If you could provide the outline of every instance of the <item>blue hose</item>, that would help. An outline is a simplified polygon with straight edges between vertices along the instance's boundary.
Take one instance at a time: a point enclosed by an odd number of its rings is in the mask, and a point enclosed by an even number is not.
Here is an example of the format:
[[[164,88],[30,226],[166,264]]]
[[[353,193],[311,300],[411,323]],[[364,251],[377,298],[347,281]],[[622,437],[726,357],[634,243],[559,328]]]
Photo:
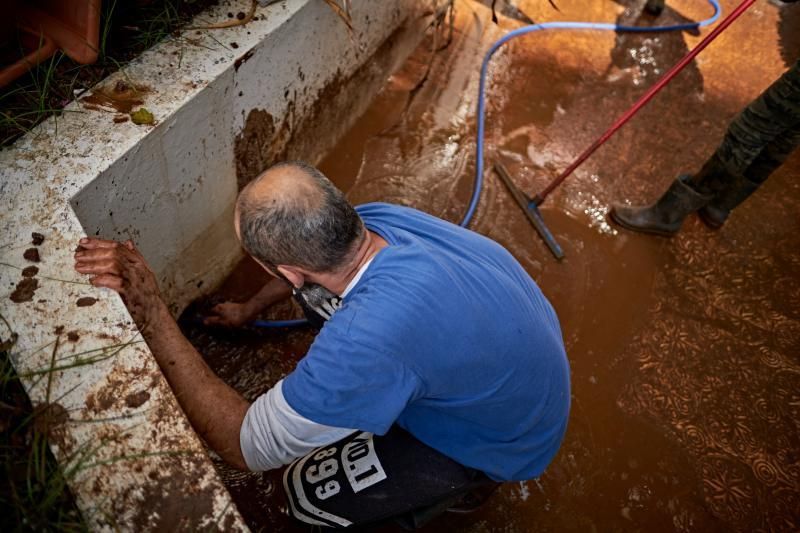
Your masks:
[[[697,22],[663,26],[645,27],[620,25],[611,23],[565,22],[548,22],[526,26],[511,31],[491,45],[482,62],[480,75],[477,112],[476,171],[473,191],[467,211],[459,225],[466,228],[473,217],[478,205],[483,185],[484,161],[485,111],[485,88],[490,60],[496,51],[507,42],[517,37],[541,30],[558,29],[593,30],[603,30],[607,31],[647,33],[691,30],[710,25],[718,20],[722,11],[718,0],[706,0],[714,9],[714,13],[710,18]],[[296,320],[278,320],[274,321],[256,320],[251,325],[255,327],[266,328],[279,328],[305,325],[309,322],[303,318]]]
[[[308,324],[308,321],[305,319],[293,319],[291,320],[257,320],[253,321],[250,325],[254,327],[265,328],[278,328],[302,326]]]
[[[476,172],[473,193],[466,213],[459,226],[466,227],[473,217],[478,205],[483,185],[484,163],[485,107],[485,88],[490,60],[496,51],[507,42],[517,37],[541,30],[556,29],[596,30],[645,33],[692,30],[712,24],[718,20],[722,11],[718,0],[707,0],[715,10],[710,18],[698,22],[664,26],[644,27],[619,25],[611,23],[569,22],[548,22],[526,26],[511,31],[493,43],[484,57],[481,68],[478,93],[477,116],[478,120],[476,146]]]

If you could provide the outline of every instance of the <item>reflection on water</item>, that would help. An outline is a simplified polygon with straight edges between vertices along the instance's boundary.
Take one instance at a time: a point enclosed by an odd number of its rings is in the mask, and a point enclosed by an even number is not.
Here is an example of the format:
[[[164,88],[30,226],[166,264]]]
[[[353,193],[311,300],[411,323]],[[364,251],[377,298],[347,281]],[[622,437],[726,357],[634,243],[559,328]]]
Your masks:
[[[700,66],[680,76],[543,204],[542,213],[568,257],[557,264],[500,183],[489,172],[473,228],[508,247],[543,288],[561,318],[573,374],[573,410],[566,440],[554,463],[539,480],[504,485],[485,507],[470,515],[447,515],[427,529],[482,532],[651,530],[658,531],[797,530],[800,519],[800,223],[796,208],[800,194],[800,158],[794,157],[716,233],[691,216],[680,235],[670,240],[633,234],[608,225],[604,216],[612,200],[638,202],[655,198],[678,173],[697,169],[719,140],[730,117],[780,73],[778,38],[779,14],[767,3],[705,52]],[[498,54],[490,90],[486,156],[504,161],[521,189],[532,195],[560,171],[640,95],[658,73],[688,49],[685,34],[635,38],[578,34],[520,39]],[[429,60],[426,42],[391,80],[370,109],[320,166],[355,202],[381,200],[410,205],[453,221],[460,220],[471,190],[474,168],[474,95],[480,51],[503,30],[487,24],[487,11],[460,3],[455,41],[436,57],[430,78],[411,99],[408,95]],[[292,369],[314,338],[312,330],[212,332],[186,324],[186,330],[216,371],[251,400]],[[305,530],[288,521],[278,475],[237,474],[218,465],[248,523],[272,531]],[[612,2],[595,2],[577,7],[558,1],[562,13],[554,13],[547,2],[527,2],[526,11],[535,19],[626,20],[639,15]],[[265,278],[255,265],[245,261],[216,296],[242,298]],[[745,92],[717,94],[702,85],[737,61],[737,76],[748,79]],[[666,18],[706,16],[694,1],[670,1]],[[759,54],[740,55],[737,44],[757,39]],[[635,67],[639,74],[609,78],[609,72]],[[280,317],[296,312],[288,305],[270,312]]]

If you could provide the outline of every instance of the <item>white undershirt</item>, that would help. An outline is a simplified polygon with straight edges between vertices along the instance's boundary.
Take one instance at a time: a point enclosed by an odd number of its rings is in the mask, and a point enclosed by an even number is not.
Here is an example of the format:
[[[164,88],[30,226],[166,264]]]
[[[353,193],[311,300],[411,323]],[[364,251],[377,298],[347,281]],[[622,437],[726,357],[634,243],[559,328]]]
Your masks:
[[[247,467],[254,471],[264,471],[281,467],[317,448],[335,442],[356,431],[356,429],[340,428],[316,423],[297,413],[286,401],[282,391],[282,379],[275,386],[255,400],[249,407],[240,430],[240,447]],[[374,258],[374,256],[361,267],[342,293],[342,298],[348,294],[360,280]]]

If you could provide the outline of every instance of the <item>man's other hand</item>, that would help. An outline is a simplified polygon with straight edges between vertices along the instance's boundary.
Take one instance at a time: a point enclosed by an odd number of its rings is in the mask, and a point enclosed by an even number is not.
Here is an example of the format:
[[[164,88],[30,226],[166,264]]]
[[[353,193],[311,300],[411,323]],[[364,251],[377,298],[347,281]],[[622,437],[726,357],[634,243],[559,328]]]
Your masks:
[[[85,238],[80,240],[80,245],[74,256],[76,271],[90,276],[90,282],[93,286],[110,288],[119,293],[140,330],[151,324],[158,315],[159,307],[163,305],[156,279],[143,257],[130,240],[121,242],[94,238]]]
[[[211,310],[212,314],[204,319],[203,324],[208,325],[231,327],[240,327],[251,320],[253,313],[247,303],[225,302],[215,305]]]

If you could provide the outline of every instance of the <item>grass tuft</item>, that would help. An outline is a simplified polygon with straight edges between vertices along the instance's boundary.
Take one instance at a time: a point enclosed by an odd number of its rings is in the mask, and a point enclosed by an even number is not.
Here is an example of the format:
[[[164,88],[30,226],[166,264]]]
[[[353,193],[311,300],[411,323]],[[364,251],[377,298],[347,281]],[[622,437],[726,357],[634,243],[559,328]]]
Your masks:
[[[144,51],[167,37],[178,28],[185,25],[198,13],[210,5],[215,4],[218,0],[154,0],[147,2],[125,2],[114,0],[103,3],[100,25],[100,34],[97,63],[89,65],[78,65],[59,51],[10,85],[0,89],[0,147],[8,146],[48,117],[59,117],[67,104],[110,74],[120,69]],[[24,53],[22,42],[18,37],[16,45],[21,58]]]

